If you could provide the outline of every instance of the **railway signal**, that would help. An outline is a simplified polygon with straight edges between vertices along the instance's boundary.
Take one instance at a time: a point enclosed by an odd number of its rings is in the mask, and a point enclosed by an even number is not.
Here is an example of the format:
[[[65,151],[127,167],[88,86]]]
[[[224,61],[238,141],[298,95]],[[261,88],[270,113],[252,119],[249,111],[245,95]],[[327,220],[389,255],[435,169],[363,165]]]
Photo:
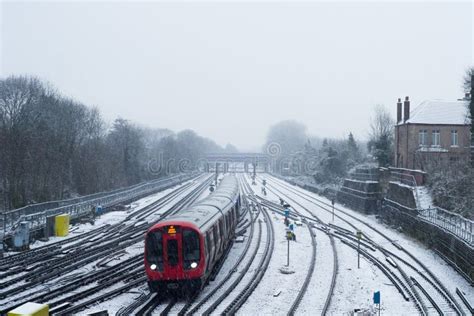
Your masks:
[[[373,299],[374,304],[378,305],[378,312],[379,316],[380,316],[380,311],[381,299],[381,295],[380,291],[376,291],[378,292],[374,292]]]

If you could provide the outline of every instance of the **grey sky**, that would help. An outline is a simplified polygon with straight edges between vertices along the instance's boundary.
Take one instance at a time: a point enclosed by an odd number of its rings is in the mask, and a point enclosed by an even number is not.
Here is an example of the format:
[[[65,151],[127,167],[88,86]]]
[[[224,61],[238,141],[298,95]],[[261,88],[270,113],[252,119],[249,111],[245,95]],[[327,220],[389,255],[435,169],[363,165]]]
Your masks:
[[[437,98],[451,100],[462,96],[461,84],[465,69],[473,63],[473,11],[471,2],[455,3],[286,2],[178,3],[173,2],[136,3],[118,2],[54,3],[24,3],[4,2],[2,6],[1,75],[18,74],[34,74],[51,82],[62,92],[89,105],[98,105],[108,122],[120,116],[144,125],[180,130],[190,128],[223,144],[230,142],[244,150],[257,149],[263,143],[268,126],[284,119],[296,119],[306,124],[310,133],[322,136],[342,137],[352,130],[357,138],[366,138],[368,123],[374,104],[381,103],[395,109],[396,98],[409,95],[416,105],[424,99]]]

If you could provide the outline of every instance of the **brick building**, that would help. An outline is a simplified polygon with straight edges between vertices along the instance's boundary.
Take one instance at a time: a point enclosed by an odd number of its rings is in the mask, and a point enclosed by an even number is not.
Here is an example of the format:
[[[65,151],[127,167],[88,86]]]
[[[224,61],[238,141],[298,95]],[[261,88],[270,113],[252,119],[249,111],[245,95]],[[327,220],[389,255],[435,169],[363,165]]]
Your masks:
[[[468,117],[467,104],[467,98],[456,101],[442,101],[438,100],[426,101],[417,106],[414,110],[410,111],[410,101],[407,96],[402,106],[401,99],[398,99],[397,108],[397,123],[395,127],[395,166],[399,168],[417,169],[424,170],[428,163],[451,162],[467,159],[469,159],[471,147],[470,128],[470,121]]]

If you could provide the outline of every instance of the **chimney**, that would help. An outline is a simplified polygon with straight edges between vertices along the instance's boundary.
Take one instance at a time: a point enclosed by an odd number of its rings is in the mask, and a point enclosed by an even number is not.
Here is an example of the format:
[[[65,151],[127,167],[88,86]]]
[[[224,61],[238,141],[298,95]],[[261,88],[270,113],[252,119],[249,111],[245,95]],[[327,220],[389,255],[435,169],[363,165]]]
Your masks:
[[[400,123],[402,120],[402,105],[401,98],[398,98],[397,107],[397,123]]]
[[[407,95],[404,102],[404,122],[406,122],[410,117],[410,103],[409,98]]]

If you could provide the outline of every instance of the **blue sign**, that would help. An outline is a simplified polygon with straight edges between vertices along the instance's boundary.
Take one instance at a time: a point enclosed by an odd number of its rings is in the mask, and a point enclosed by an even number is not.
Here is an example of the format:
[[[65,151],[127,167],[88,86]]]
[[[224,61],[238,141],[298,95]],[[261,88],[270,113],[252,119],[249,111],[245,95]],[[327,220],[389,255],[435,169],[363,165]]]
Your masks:
[[[97,206],[96,207],[96,213],[97,215],[101,215],[103,210],[102,208],[103,207],[99,205]]]
[[[289,228],[292,232],[294,230],[294,226],[295,225],[291,224],[290,223]]]
[[[285,209],[284,212],[285,217],[289,217],[290,210],[289,209]]]
[[[380,304],[381,298],[380,291],[376,291],[378,292],[374,292],[373,298],[374,304]]]

